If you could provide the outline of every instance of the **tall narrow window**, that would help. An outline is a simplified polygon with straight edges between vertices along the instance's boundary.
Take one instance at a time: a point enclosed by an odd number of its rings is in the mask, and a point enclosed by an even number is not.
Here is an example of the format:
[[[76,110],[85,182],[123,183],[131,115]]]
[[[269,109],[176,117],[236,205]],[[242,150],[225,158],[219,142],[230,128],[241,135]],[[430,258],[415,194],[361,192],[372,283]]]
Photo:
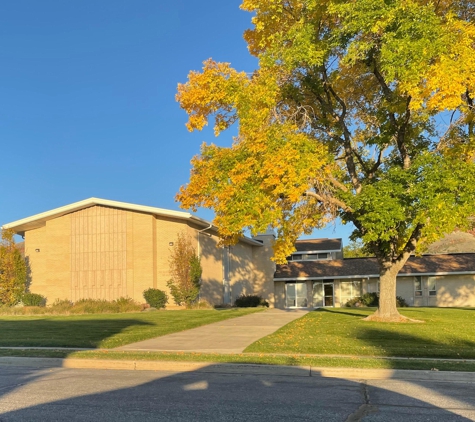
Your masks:
[[[414,280],[414,295],[417,296],[422,296],[422,281],[420,276],[416,276]]]
[[[436,286],[436,277],[428,277],[428,284],[429,296],[435,296],[437,295]]]

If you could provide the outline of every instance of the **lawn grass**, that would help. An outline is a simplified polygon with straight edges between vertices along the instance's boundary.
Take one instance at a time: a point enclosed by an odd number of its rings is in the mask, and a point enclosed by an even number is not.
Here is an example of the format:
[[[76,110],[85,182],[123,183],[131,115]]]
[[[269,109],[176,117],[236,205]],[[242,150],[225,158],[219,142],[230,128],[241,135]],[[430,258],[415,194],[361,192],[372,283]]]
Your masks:
[[[410,318],[424,321],[424,323],[383,323],[362,321],[364,317],[372,313],[376,309],[335,308],[310,312],[302,318],[294,321],[270,335],[259,340],[248,347],[245,352],[263,353],[347,355],[366,356],[382,356],[432,358],[475,359],[475,308],[406,308],[400,309],[401,314]]]
[[[70,352],[64,350],[34,349],[0,349],[0,357],[38,357],[106,360],[143,361],[192,362],[229,363],[298,366],[307,366],[312,367],[312,372],[317,373],[319,368],[353,368],[423,370],[475,372],[475,361],[463,361],[416,359],[367,358],[361,357],[318,357],[291,355],[254,354],[222,354],[200,353],[168,352],[137,352],[106,350]]]
[[[220,310],[189,310],[146,312],[118,314],[105,314],[57,316],[0,316],[0,347],[25,346],[30,347],[60,347],[83,348],[112,348],[135,342],[176,332],[260,311],[262,308],[235,309]]]

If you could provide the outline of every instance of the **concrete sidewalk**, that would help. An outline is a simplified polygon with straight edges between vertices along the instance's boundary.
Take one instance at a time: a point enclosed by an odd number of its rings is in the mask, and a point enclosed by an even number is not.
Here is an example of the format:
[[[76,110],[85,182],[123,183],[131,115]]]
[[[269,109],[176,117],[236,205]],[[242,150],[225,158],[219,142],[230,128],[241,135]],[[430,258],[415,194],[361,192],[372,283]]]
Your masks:
[[[305,315],[308,311],[297,310],[293,311],[272,309],[261,312],[214,323],[200,327],[147,340],[120,347],[113,350],[140,351],[179,351],[209,353],[242,353],[246,347],[263,337],[268,335],[285,325]]]

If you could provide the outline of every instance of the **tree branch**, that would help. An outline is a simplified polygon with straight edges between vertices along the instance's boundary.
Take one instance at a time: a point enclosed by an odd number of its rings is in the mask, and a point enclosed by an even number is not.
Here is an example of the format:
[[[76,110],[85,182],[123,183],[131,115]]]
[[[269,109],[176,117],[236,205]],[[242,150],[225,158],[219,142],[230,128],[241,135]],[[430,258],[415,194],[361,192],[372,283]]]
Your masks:
[[[348,129],[344,121],[346,116],[347,110],[346,104],[343,100],[333,89],[331,85],[328,81],[326,70],[322,68],[322,73],[324,81],[324,89],[328,97],[332,96],[340,105],[342,109],[340,114],[336,113],[333,107],[333,115],[337,117],[338,123],[343,132],[345,155],[345,160],[350,177],[354,188],[357,194],[361,191],[361,184],[356,170],[356,166],[353,157],[354,152],[351,143],[351,133]],[[329,100],[329,104],[331,107],[331,100]]]
[[[303,196],[308,196],[313,197],[319,201],[323,203],[328,202],[340,208],[344,211],[348,213],[352,213],[353,211],[352,209],[343,202],[333,197],[325,197],[311,191],[306,191]]]

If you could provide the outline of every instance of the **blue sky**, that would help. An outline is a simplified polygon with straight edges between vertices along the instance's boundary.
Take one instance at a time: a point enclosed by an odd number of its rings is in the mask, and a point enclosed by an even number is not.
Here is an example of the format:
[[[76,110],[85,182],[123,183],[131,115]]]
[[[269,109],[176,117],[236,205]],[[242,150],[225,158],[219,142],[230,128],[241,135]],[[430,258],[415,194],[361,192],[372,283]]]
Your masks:
[[[203,141],[229,145],[232,133],[225,133],[216,140],[210,128],[202,132],[190,133],[185,129],[186,115],[174,100],[177,84],[185,81],[189,70],[199,70],[206,58],[229,62],[238,70],[253,71],[257,63],[248,53],[241,33],[250,26],[251,15],[239,9],[240,0],[208,0],[201,2],[182,0],[167,2],[152,0],[16,0],[0,4],[0,137],[2,146],[0,172],[0,225],[90,197],[96,197],[172,209],[180,209],[174,198],[180,186],[188,181],[191,159]],[[334,226],[314,234],[320,237],[348,237],[349,228]],[[212,212],[201,209],[197,214],[203,218],[212,219]]]

